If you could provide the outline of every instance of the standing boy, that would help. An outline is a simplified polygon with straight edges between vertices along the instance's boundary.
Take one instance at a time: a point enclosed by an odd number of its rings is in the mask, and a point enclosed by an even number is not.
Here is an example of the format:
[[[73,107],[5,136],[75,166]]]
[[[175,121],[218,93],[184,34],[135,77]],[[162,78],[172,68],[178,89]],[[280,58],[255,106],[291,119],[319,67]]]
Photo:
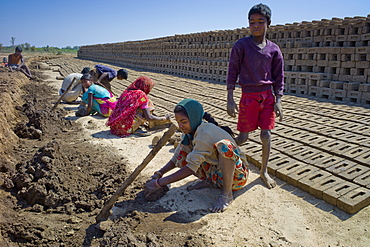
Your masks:
[[[266,39],[266,32],[271,22],[271,11],[269,7],[263,4],[258,4],[251,8],[248,15],[249,25],[251,36],[242,38],[236,42],[231,52],[228,70],[227,81],[227,112],[232,117],[236,117],[236,112],[239,111],[237,128],[240,133],[236,139],[237,144],[240,145],[247,141],[248,137],[248,133],[255,130],[259,127],[261,129],[260,136],[262,144],[262,164],[260,172],[260,176],[268,188],[272,188],[276,186],[276,182],[270,177],[267,171],[267,167],[271,146],[271,129],[273,129],[275,124],[275,116],[282,120],[282,113],[281,98],[283,94],[284,82],[283,56],[278,46],[274,43]],[[242,90],[242,96],[239,103],[239,110],[234,100],[233,93],[237,80]]]
[[[9,55],[8,58],[8,66],[10,71],[14,70],[19,71],[20,71],[25,74],[28,78],[33,79],[35,79],[36,78],[32,76],[30,71],[28,67],[25,65],[24,58],[22,54],[22,50],[20,47],[16,47],[15,49],[15,53]]]

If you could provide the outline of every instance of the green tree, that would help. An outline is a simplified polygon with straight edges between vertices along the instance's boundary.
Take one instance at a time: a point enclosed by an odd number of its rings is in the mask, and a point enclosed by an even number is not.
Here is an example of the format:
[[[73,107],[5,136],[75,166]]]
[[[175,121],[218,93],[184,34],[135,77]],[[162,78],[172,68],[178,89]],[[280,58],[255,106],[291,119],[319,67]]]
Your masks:
[[[36,51],[36,47],[34,46],[33,45],[30,49],[32,50],[30,51]]]
[[[30,50],[31,45],[29,43],[25,43],[24,46],[25,50]]]
[[[4,50],[3,49],[3,44],[0,43],[0,51]]]
[[[16,38],[15,37],[11,37],[11,41],[10,39],[12,46],[13,47],[15,47],[15,40]]]

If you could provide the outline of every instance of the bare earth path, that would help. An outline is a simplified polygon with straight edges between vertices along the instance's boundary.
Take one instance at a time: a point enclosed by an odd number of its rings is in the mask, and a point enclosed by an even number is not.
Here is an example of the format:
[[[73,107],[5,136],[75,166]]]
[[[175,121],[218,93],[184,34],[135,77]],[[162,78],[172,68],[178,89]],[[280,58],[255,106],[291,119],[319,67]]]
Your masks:
[[[169,192],[157,202],[145,202],[142,195],[144,181],[171,157],[174,148],[170,144],[164,147],[115,205],[111,219],[100,224],[100,231],[94,223],[103,201],[111,195],[129,173],[135,169],[149,152],[153,136],[164,132],[159,130],[148,137],[131,136],[127,138],[118,138],[110,134],[103,118],[95,117],[75,118],[76,105],[61,104],[59,108],[74,127],[57,134],[55,138],[46,137],[42,140],[20,140],[14,144],[18,149],[30,147],[27,155],[18,155],[18,159],[29,160],[38,150],[54,138],[58,143],[54,148],[54,159],[55,175],[69,182],[69,186],[63,185],[79,202],[71,198],[70,206],[77,208],[69,211],[59,205],[53,210],[50,199],[36,204],[44,207],[33,206],[23,202],[22,206],[14,206],[15,199],[14,188],[1,190],[0,206],[3,213],[0,219],[2,235],[10,246],[17,246],[14,240],[25,242],[20,245],[71,246],[370,246],[370,207],[366,207],[353,214],[349,214],[327,202],[306,192],[307,184],[298,184],[283,172],[279,173],[279,162],[272,162],[271,172],[279,185],[271,190],[266,188],[258,176],[260,148],[258,132],[251,134],[251,141],[241,148],[250,156],[251,170],[249,182],[245,189],[236,193],[236,199],[227,211],[221,214],[210,214],[207,209],[218,196],[221,191],[211,188],[188,192],[185,187],[196,179],[191,177],[183,181],[172,184]],[[318,172],[329,172],[323,164],[335,164],[342,161],[351,162],[365,174],[370,163],[366,155],[370,150],[370,108],[285,95],[283,99],[285,118],[273,132],[273,156],[277,160],[292,160]],[[175,104],[187,97],[197,99],[220,122],[236,129],[236,120],[226,116],[225,85],[155,73],[129,69],[129,82],[122,83],[116,79],[112,83],[114,93],[119,95],[129,83],[141,75],[146,75],[155,80],[157,84],[150,95],[157,108],[158,116],[171,111]],[[57,98],[57,90],[62,81],[54,78],[79,71],[86,66],[92,67],[98,62],[88,61],[69,57],[45,59],[39,63],[42,68],[37,71],[45,77],[39,82],[52,86],[50,100],[47,107],[51,107]],[[16,74],[6,75],[2,73],[0,77],[1,81],[14,79]],[[345,176],[340,178],[363,189],[367,186],[347,180]],[[57,195],[67,200],[68,196],[55,190]],[[95,199],[97,191],[102,194]],[[45,176],[53,182],[52,176]],[[99,189],[99,184],[107,184]],[[336,174],[334,169],[330,174]],[[84,198],[90,193],[90,198]]]

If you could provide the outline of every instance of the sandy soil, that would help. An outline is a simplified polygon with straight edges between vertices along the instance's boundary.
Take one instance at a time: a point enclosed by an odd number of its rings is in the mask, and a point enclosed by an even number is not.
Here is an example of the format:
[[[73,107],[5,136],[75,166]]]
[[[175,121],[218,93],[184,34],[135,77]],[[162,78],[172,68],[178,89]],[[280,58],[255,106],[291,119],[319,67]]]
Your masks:
[[[220,193],[219,189],[209,188],[188,192],[185,188],[196,180],[192,177],[172,184],[168,193],[158,201],[148,202],[142,197],[145,180],[170,159],[174,147],[170,144],[163,147],[156,156],[128,188],[113,208],[110,219],[95,225],[95,218],[105,202],[143,160],[150,151],[153,136],[163,134],[165,130],[153,131],[151,136],[145,137],[132,136],[125,138],[118,138],[110,133],[105,124],[106,119],[93,116],[78,118],[73,115],[78,105],[60,104],[56,111],[50,111],[57,98],[57,91],[61,83],[57,78],[70,66],[77,72],[88,64],[93,65],[92,61],[67,58],[64,66],[57,71],[49,62],[54,58],[35,57],[29,64],[38,77],[37,81],[29,81],[24,75],[14,72],[10,73],[0,67],[1,144],[0,189],[0,246],[370,246],[370,206],[350,215],[275,177],[278,187],[268,190],[259,178],[258,168],[252,165],[248,185],[242,190],[235,193],[236,201],[222,214],[212,214],[207,210]],[[149,75],[161,79],[161,74],[144,72]],[[130,73],[145,73],[130,70]]]

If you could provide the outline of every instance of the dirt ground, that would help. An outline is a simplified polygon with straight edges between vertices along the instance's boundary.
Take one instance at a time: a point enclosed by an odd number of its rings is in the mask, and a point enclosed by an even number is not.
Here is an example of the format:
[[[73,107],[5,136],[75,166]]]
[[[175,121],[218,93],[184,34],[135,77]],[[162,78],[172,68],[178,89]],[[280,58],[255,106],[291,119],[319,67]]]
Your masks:
[[[169,144],[162,148],[156,156],[128,188],[112,209],[111,218],[96,225],[95,218],[106,201],[141,162],[151,150],[153,136],[163,134],[165,130],[153,131],[151,136],[146,137],[130,136],[126,138],[118,138],[111,134],[105,124],[106,119],[94,116],[78,118],[74,116],[77,104],[60,104],[55,111],[50,111],[58,97],[57,93],[62,81],[56,79],[73,69],[78,72],[85,66],[93,66],[96,62],[70,58],[57,70],[50,65],[55,57],[34,57],[28,60],[31,71],[35,73],[38,79],[34,81],[27,79],[23,74],[0,68],[0,118],[1,122],[0,169],[0,246],[370,246],[370,206],[366,207],[355,214],[349,214],[277,178],[277,187],[269,191],[259,178],[258,168],[252,165],[248,185],[243,189],[235,193],[236,201],[222,214],[211,214],[208,209],[221,192],[217,189],[209,188],[188,192],[185,188],[196,180],[192,177],[172,184],[168,193],[158,201],[148,203],[143,196],[143,189],[146,179],[169,160],[173,152],[173,145]],[[150,76],[162,78],[161,74],[146,72]],[[143,71],[128,70],[133,74],[141,75]],[[169,105],[168,110],[172,109],[174,105]]]

